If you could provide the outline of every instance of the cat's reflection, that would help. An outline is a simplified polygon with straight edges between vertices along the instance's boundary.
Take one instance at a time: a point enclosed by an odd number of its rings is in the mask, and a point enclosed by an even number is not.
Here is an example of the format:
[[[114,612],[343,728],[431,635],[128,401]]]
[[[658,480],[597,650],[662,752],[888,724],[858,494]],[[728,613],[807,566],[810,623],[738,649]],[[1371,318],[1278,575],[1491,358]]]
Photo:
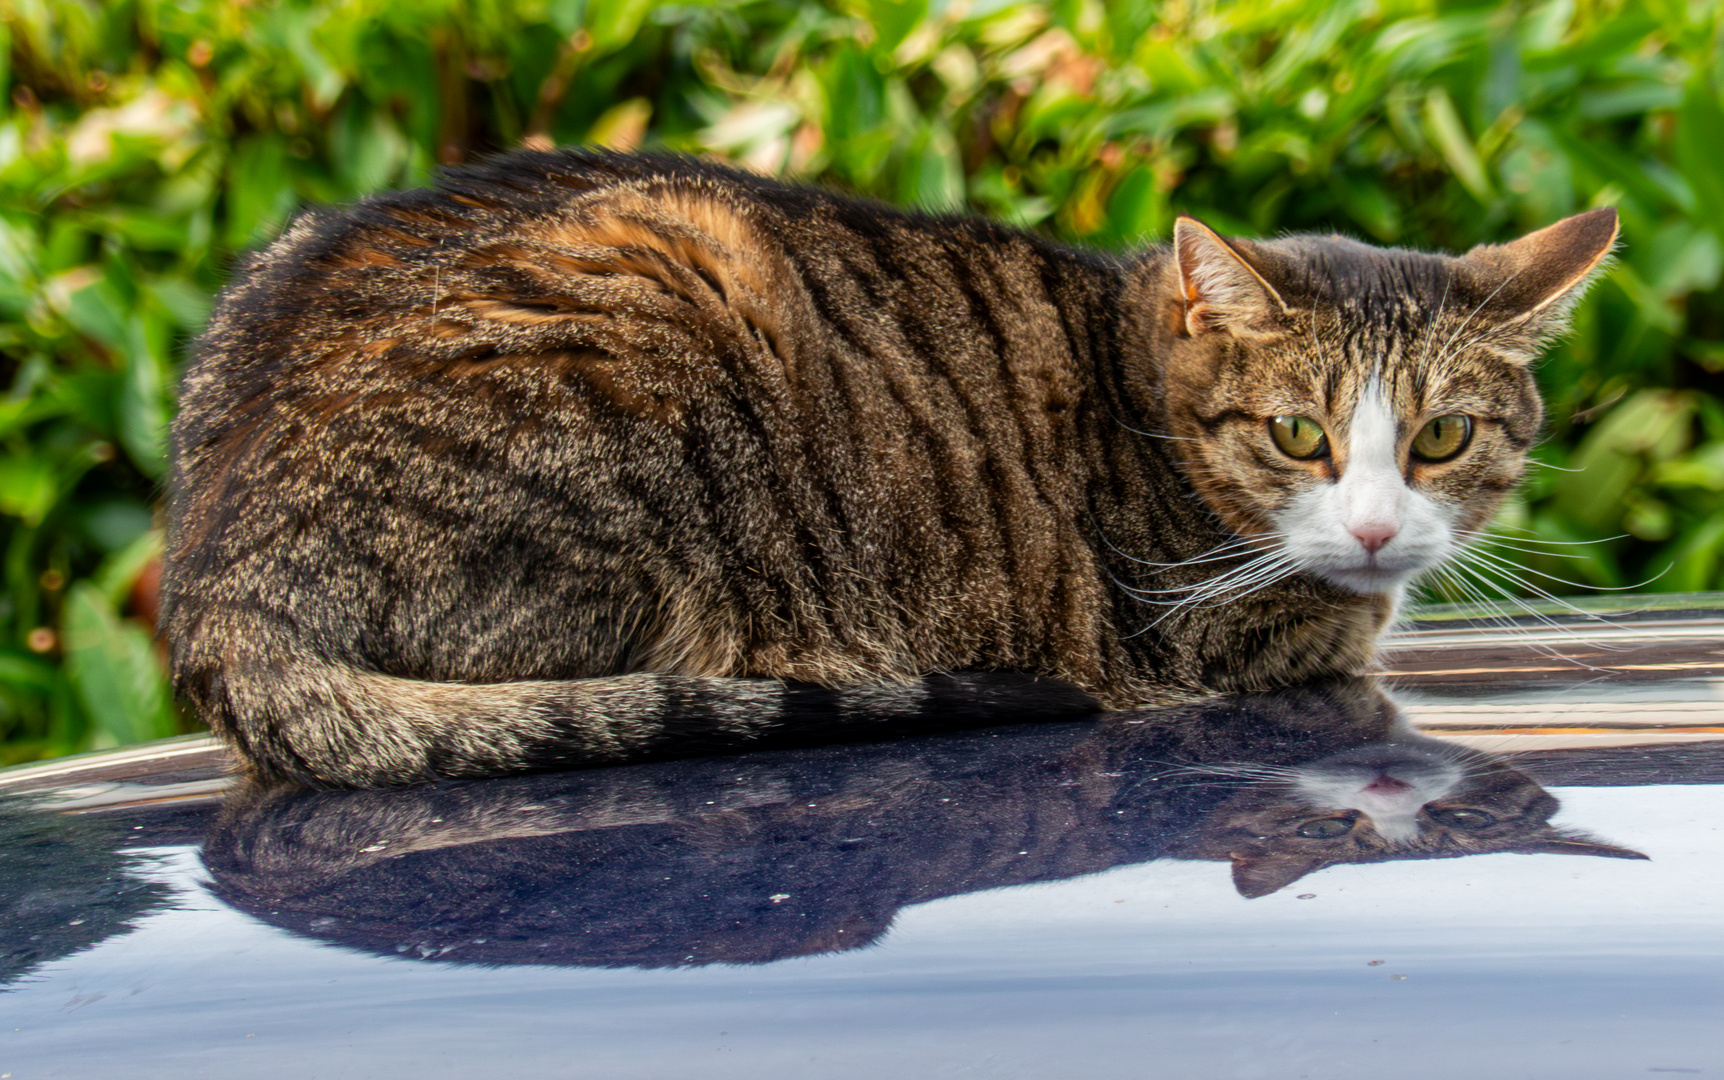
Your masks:
[[[1444,857],[1493,852],[1580,854],[1643,859],[1637,852],[1605,844],[1548,824],[1559,803],[1537,783],[1502,760],[1408,732],[1394,732],[1389,738],[1350,747],[1295,765],[1242,764],[1214,766],[1203,770],[1215,776],[1249,780],[1206,816],[1194,841],[1174,853],[1191,858],[1229,859],[1239,894],[1251,899],[1272,893],[1316,870],[1333,864]]]
[[[1178,709],[864,745],[774,752],[593,771],[371,792],[244,791],[229,803],[207,842],[205,856],[219,894],[242,909],[298,932],[378,952],[476,962],[655,966],[764,961],[864,945],[881,935],[902,906],[986,888],[1060,879],[1163,857],[1227,861],[1239,894],[1259,898],[1327,865],[1498,852],[1644,857],[1549,825],[1557,800],[1506,762],[1417,735],[1401,724],[1389,699],[1363,680],[1261,695],[1242,695]]]

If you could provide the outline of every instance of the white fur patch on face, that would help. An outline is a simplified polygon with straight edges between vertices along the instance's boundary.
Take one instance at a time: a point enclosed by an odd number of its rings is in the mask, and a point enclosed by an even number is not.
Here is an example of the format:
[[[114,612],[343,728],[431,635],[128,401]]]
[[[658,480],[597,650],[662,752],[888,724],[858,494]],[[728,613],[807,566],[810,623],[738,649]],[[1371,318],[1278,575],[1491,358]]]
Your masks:
[[[1275,526],[1285,550],[1306,570],[1345,588],[1364,594],[1398,594],[1414,576],[1440,563],[1454,549],[1452,522],[1448,511],[1406,484],[1396,419],[1380,386],[1374,379],[1366,388],[1350,420],[1346,455],[1338,479],[1299,493],[1276,517]]]
[[[1343,752],[1297,768],[1294,787],[1299,796],[1316,811],[1355,810],[1367,816],[1380,836],[1393,843],[1407,843],[1419,834],[1419,812],[1428,803],[1450,794],[1460,783],[1464,770],[1441,748],[1433,748],[1414,743],[1388,742]]]

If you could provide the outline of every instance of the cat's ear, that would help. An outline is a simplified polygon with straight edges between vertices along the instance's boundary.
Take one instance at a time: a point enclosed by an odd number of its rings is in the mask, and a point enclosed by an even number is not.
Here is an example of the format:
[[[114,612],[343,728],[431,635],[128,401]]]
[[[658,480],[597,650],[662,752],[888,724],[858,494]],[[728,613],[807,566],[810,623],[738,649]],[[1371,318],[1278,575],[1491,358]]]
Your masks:
[[[1231,858],[1233,883],[1241,896],[1247,899],[1254,899],[1271,894],[1316,870],[1328,865],[1327,861],[1318,858],[1289,854],[1247,855],[1233,854]]]
[[[1475,247],[1463,259],[1473,270],[1474,288],[1488,295],[1481,305],[1503,320],[1524,322],[1540,337],[1561,333],[1575,304],[1606,267],[1618,237],[1619,223],[1615,209],[1600,208],[1570,217],[1506,244]]]
[[[1548,834],[1516,846],[1515,851],[1526,854],[1547,853],[1641,860],[1649,860],[1649,856],[1634,850],[1593,841],[1583,836],[1570,836],[1551,829]]]
[[[1225,240],[1196,219],[1181,215],[1174,225],[1174,252],[1178,270],[1184,332],[1192,338],[1221,328],[1244,329],[1267,329],[1288,312],[1280,296],[1248,258],[1249,242]]]

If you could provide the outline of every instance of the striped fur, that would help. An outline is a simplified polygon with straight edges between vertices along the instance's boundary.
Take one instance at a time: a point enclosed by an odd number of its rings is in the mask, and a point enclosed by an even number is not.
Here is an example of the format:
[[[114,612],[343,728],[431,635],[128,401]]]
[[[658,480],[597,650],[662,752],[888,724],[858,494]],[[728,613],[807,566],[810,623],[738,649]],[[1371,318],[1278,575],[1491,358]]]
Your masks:
[[[959,720],[1015,703],[1029,715],[1162,701],[1361,670],[1391,604],[1300,573],[1241,600],[1157,618],[1140,597],[1205,575],[1204,566],[1170,567],[1262,527],[1280,490],[1206,454],[1231,438],[1214,405],[1244,386],[1303,380],[1343,400],[1355,391],[1356,343],[1430,331],[1478,308],[1484,321],[1451,362],[1502,418],[1504,454],[1455,484],[1470,508],[1494,505],[1540,419],[1525,361],[1556,319],[1498,299],[1526,254],[1497,248],[1465,261],[1308,238],[1228,249],[1273,282],[1283,306],[1265,318],[1234,318],[1211,303],[1197,332],[1186,325],[1175,257],[1158,249],[1118,261],[969,218],[918,216],[687,160],[564,152],[514,154],[443,175],[435,189],[394,193],[303,217],[234,274],[186,377],[176,425],[164,620],[177,686],[262,776],[353,787],[609,762]],[[1307,322],[1345,346],[1341,371],[1322,369]]]

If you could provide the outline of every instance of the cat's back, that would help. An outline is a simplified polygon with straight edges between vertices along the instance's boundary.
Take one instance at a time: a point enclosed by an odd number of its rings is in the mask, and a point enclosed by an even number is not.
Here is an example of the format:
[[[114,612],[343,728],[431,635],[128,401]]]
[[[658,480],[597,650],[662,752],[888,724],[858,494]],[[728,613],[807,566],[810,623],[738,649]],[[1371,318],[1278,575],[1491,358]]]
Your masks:
[[[514,154],[443,175],[434,189],[392,193],[304,217],[236,274],[188,371],[176,426],[167,603],[171,633],[186,635],[199,607],[278,613],[282,623],[324,620],[320,649],[422,678],[578,677],[664,661],[658,641],[676,640],[676,668],[720,675],[752,671],[828,681],[985,665],[1050,671],[1055,650],[1094,668],[1106,623],[1082,514],[1082,407],[1113,324],[1107,304],[1120,288],[1117,266],[978,219],[903,212],[687,159],[562,152]],[[560,644],[513,657],[459,641],[525,633]]]
[[[976,218],[915,213],[756,176],[691,158],[562,151],[514,153],[443,174],[432,188],[385,193],[346,207],[305,213],[275,243],[238,264],[194,358],[183,389],[182,445],[194,451],[240,414],[338,382],[405,383],[417,393],[433,391],[442,376],[462,382],[567,352],[603,352],[643,376],[652,356],[700,356],[761,349],[790,368],[808,353],[837,353],[866,364],[902,365],[945,352],[954,366],[934,373],[963,379],[965,344],[985,354],[983,380],[997,373],[996,353],[1028,375],[1054,381],[1098,349],[1092,317],[1119,288],[1117,264]],[[650,375],[699,381],[705,365],[678,362]],[[555,376],[559,365],[538,362],[534,371]]]

